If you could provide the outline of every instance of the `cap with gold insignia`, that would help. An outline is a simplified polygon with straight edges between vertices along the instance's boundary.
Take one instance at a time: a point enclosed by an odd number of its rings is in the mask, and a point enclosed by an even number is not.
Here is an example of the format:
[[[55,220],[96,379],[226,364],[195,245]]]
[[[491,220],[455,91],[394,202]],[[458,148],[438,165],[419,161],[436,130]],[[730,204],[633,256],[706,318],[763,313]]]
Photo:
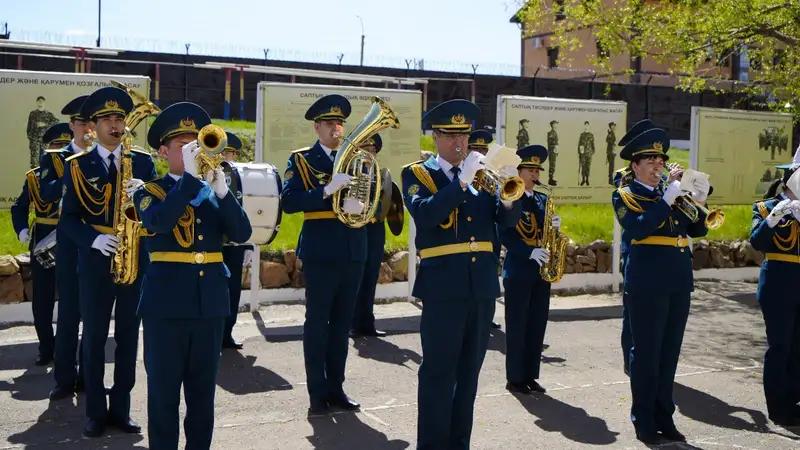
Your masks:
[[[476,147],[479,148],[484,149],[488,148],[488,145],[493,142],[493,138],[492,133],[484,129],[479,129],[481,130],[476,130],[471,133],[468,142],[469,147],[472,148]]]
[[[73,135],[68,123],[64,122],[53,124],[43,133],[42,141],[46,146],[57,145],[65,146],[69,144],[72,139]]]
[[[231,132],[226,131],[227,141],[227,145],[223,151],[232,151],[236,152],[242,148],[242,143],[239,137],[235,134]]]
[[[149,128],[147,138],[148,145],[153,149],[157,149],[168,139],[175,136],[183,134],[198,134],[203,127],[212,123],[211,119],[207,112],[197,104],[189,102],[180,102],[169,106],[162,111],[155,119]]]
[[[376,152],[377,153],[381,152],[382,146],[382,139],[379,134],[376,133],[368,139],[367,140],[363,142],[362,147],[371,146],[375,146]]]
[[[631,127],[628,131],[620,140],[617,144],[619,146],[624,146],[628,144],[631,140],[640,134],[650,129],[655,128],[655,124],[649,119],[645,119],[638,122]]]
[[[349,116],[351,112],[351,104],[344,96],[337,94],[329,94],[319,99],[310,106],[306,112],[305,119],[310,121],[331,120],[340,120],[344,122]]]
[[[515,153],[522,159],[517,168],[536,168],[541,169],[543,164],[547,158],[548,154],[546,147],[536,144],[524,147]]]
[[[70,120],[80,120],[85,121],[86,119],[81,116],[81,108],[85,101],[89,96],[89,94],[86,94],[79,96],[72,100],[63,107],[60,114],[69,116]]]
[[[662,156],[665,162],[669,159],[667,152],[670,146],[670,139],[665,130],[658,128],[652,128],[634,137],[620,152],[620,156],[623,160],[632,161],[636,161],[644,157],[653,156]]]
[[[453,99],[439,104],[427,112],[423,118],[423,128],[447,134],[465,134],[472,132],[473,122],[481,118],[481,109],[475,104],[467,100],[461,99]]]
[[[89,120],[95,120],[102,117],[114,114],[125,116],[133,110],[133,102],[129,95],[122,89],[112,86],[109,86],[98,89],[87,97],[81,107],[80,116]]]

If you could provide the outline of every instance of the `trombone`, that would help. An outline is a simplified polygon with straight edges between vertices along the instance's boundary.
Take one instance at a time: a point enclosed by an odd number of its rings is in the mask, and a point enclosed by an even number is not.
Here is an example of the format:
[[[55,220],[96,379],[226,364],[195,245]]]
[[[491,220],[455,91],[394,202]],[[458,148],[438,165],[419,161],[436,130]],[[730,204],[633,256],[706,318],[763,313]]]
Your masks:
[[[516,176],[506,176],[499,171],[485,166],[477,172],[473,184],[476,189],[481,190],[493,195],[499,185],[500,189],[500,196],[501,200],[510,201],[515,201],[522,197],[525,191],[524,183],[520,177]],[[456,147],[456,152],[466,158],[470,152],[464,153],[460,147]]]
[[[720,208],[714,208],[710,210],[692,197],[691,193],[686,193],[676,198],[675,203],[676,208],[686,215],[693,223],[698,222],[700,213],[705,214],[705,226],[709,229],[716,229],[722,226],[725,220],[725,214]],[[667,173],[663,173],[658,187],[664,193],[666,189],[666,184],[668,177]],[[665,165],[669,172],[674,168],[679,167],[678,163]]]

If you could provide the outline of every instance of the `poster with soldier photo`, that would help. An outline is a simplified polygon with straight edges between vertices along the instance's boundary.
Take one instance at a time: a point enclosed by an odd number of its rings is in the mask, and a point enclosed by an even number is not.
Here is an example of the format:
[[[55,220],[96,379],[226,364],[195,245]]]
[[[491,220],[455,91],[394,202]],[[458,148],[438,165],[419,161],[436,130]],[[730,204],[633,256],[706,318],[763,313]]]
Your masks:
[[[613,172],[624,165],[618,157],[617,142],[626,129],[627,103],[619,102],[512,96],[500,95],[498,99],[498,142],[507,147],[519,149],[528,145],[538,144],[547,147],[548,155],[540,175],[540,181],[553,189],[554,200],[564,203],[607,203],[613,184]]]
[[[137,76],[7,70],[0,70],[0,102],[5,108],[4,119],[0,125],[0,132],[4,138],[0,153],[3,163],[0,173],[0,209],[9,209],[20,193],[27,171],[39,165],[39,157],[44,149],[41,137],[52,124],[69,121],[69,117],[61,114],[62,108],[77,96],[90,93],[102,87],[110,85],[109,80],[113,79],[129,86],[132,90],[149,98],[149,77]],[[137,129],[137,137],[133,142],[145,148],[146,120]]]
[[[710,204],[731,205],[743,204],[748,205],[761,198],[772,181],[782,177],[782,171],[775,167],[793,160],[790,142],[792,131],[792,116],[784,113],[693,107],[692,111],[690,156],[692,168],[710,175],[709,180],[714,187],[714,191],[708,200]]]

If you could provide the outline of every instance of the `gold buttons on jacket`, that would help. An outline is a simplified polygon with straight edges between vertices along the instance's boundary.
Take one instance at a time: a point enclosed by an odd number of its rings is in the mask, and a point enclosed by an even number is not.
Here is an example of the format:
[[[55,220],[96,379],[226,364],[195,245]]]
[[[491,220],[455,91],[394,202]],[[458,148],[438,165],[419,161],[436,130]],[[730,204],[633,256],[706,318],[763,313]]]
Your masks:
[[[197,224],[200,224],[201,223],[201,219],[199,218],[197,218],[196,221]]]
[[[476,257],[472,257],[472,260],[471,260],[473,263],[476,262]]]
[[[199,276],[202,276],[200,277],[204,276],[204,271],[201,270],[199,273]]]
[[[473,235],[471,238],[470,236],[470,241],[475,241],[475,237]]]
[[[468,216],[467,219],[468,222],[471,222],[472,220],[471,216]]]
[[[198,235],[198,240],[202,241],[204,239],[203,235]]]
[[[677,225],[679,224],[679,222],[676,218],[676,220],[674,220],[674,224]]]

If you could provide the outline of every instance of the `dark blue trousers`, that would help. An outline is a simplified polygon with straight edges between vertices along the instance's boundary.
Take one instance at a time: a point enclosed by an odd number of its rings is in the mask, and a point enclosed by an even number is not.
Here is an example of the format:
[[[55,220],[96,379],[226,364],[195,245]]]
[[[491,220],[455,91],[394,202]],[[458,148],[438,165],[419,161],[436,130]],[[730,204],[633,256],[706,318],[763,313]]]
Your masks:
[[[222,339],[232,339],[232,330],[236,322],[239,310],[239,305],[242,287],[242,278],[244,255],[248,247],[244,246],[223,246],[223,261],[230,271],[230,276],[228,283],[231,315],[226,318],[224,330]],[[259,266],[256,263],[251,270],[259,270]]]
[[[351,328],[355,330],[371,331],[375,329],[374,305],[376,289],[380,274],[380,270],[384,253],[385,237],[385,224],[381,222],[367,225],[368,248],[367,255],[367,260],[364,266],[364,272],[358,292]]]
[[[306,290],[306,312],[303,333],[303,349],[309,396],[313,399],[324,399],[328,396],[342,391],[342,386],[345,379],[345,370],[349,344],[349,331],[357,292],[360,285],[364,267],[364,262],[346,262],[324,263],[304,261],[303,268]]]
[[[549,311],[551,284],[539,279],[524,280],[514,279],[504,279],[505,302],[506,340],[506,371],[507,381],[511,383],[525,383],[539,378],[542,352]]]
[[[50,268],[46,269],[40,265],[37,259],[31,256],[31,264],[33,288],[32,309],[35,330],[39,341],[38,352],[43,357],[48,358],[54,355],[55,340],[53,326],[53,312],[55,304],[56,275],[55,268]]]
[[[183,385],[186,408],[184,427],[187,450],[210,449],[213,435],[215,392],[225,317],[194,319],[165,319],[143,318],[144,360],[147,374],[148,394],[148,426],[149,448],[153,450],[174,450],[178,448],[179,428],[180,390]]]
[[[93,276],[81,272],[80,295],[81,313],[84,324],[82,343],[84,352],[83,364],[86,389],[86,414],[90,419],[103,420],[110,416],[120,420],[128,418],[130,413],[130,393],[135,383],[136,362],[140,320],[136,313],[139,300],[141,276],[131,285],[115,285],[111,277],[108,264],[99,265],[109,260],[91,254]],[[112,308],[115,308],[115,324],[114,337],[116,345],[114,360],[114,382],[107,404],[104,384],[105,350],[109,329]]]
[[[56,384],[60,387],[69,387],[84,379],[83,348],[79,344],[79,327],[81,319],[79,296],[78,249],[72,240],[58,228],[57,235],[58,244],[56,251],[57,263],[55,269],[59,296],[54,368],[53,372]],[[76,351],[79,355],[76,360]]]
[[[633,336],[631,330],[631,323],[629,311],[627,304],[628,301],[627,294],[623,292],[622,299],[622,329],[620,338],[623,358],[623,366],[625,370],[629,370],[629,363],[631,356],[631,350],[633,347]]]
[[[690,307],[690,293],[660,293],[656,289],[646,292],[628,292],[628,306],[634,345],[631,352],[630,365],[630,375],[633,404],[631,414],[636,430],[645,433],[651,433],[675,426],[672,417],[675,410],[673,399],[673,386],[684,333]]]
[[[469,449],[473,420],[474,402],[476,397],[480,370],[486,353],[491,325],[495,310],[495,298],[472,298],[450,300],[424,299],[420,327],[423,355],[423,360],[419,370],[418,399],[418,450]]]

